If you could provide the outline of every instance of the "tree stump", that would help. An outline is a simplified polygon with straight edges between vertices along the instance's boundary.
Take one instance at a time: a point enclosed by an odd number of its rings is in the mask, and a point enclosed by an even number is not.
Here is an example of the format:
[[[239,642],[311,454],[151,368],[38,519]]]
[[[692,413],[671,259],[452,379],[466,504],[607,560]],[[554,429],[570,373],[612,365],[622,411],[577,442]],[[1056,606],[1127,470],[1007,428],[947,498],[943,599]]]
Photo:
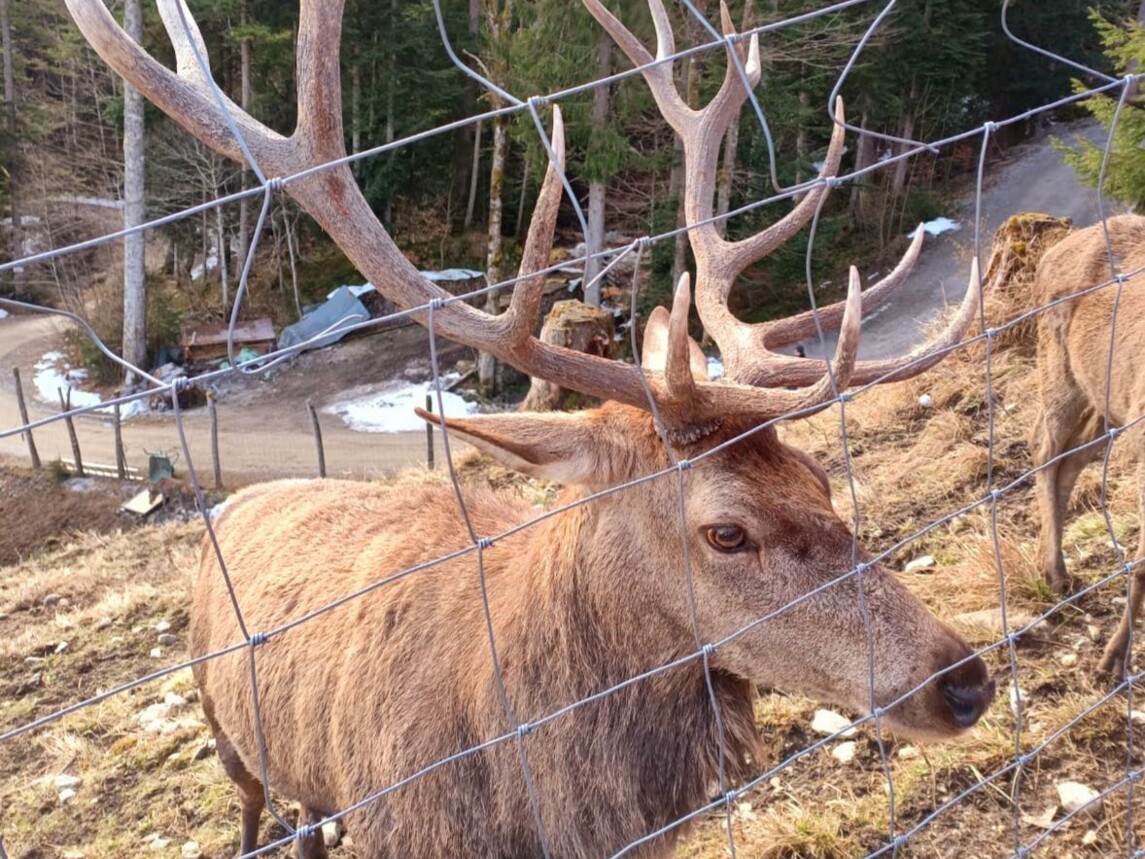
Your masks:
[[[613,349],[614,321],[611,313],[575,300],[566,300],[555,303],[542,328],[540,338],[543,342],[602,357],[611,357]],[[587,405],[585,396],[578,392],[567,390],[552,382],[534,378],[526,396],[520,407],[520,411],[545,411],[575,409]]]

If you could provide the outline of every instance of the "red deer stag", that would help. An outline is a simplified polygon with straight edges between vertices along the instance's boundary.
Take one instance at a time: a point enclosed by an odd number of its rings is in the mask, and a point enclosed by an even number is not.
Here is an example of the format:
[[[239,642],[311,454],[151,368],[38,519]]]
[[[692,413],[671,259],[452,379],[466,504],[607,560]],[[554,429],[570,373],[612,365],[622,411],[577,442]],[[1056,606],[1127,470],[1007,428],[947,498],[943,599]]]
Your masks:
[[[1083,467],[1104,453],[1104,444],[1090,444],[1104,434],[1107,420],[1111,427],[1127,426],[1145,414],[1145,374],[1137,371],[1145,320],[1145,293],[1139,280],[1130,280],[1121,288],[1110,367],[1111,326],[1117,289],[1111,286],[1056,305],[1038,316],[1037,359],[1040,406],[1031,437],[1040,519],[1040,549],[1044,577],[1056,593],[1063,594],[1072,589],[1062,553],[1063,524],[1072,490]],[[1110,280],[1111,268],[1105,230],[1098,224],[1073,233],[1047,252],[1037,268],[1035,295],[1041,305]],[[1118,628],[1105,649],[1099,670],[1120,675],[1125,667],[1132,628],[1145,595],[1145,437],[1139,424],[1131,430],[1139,455],[1139,536],[1130,596]],[[1131,271],[1145,267],[1145,217],[1128,215],[1109,218],[1107,226],[1118,270]]]
[[[994,683],[981,659],[886,570],[874,563],[862,575],[870,628],[861,612],[851,533],[832,508],[826,474],[809,456],[782,443],[770,425],[684,471],[683,519],[676,477],[642,482],[517,531],[535,512],[515,497],[470,488],[465,495],[473,529],[496,538],[483,552],[488,619],[473,553],[405,575],[262,642],[256,652],[267,778],[276,791],[301,803],[307,819],[333,814],[452,755],[512,732],[509,716],[532,727],[521,739],[541,826],[537,827],[516,738],[458,755],[348,815],[347,825],[362,856],[537,856],[592,857],[608,856],[705,803],[718,772],[740,780],[762,759],[752,708],[757,684],[802,693],[854,710],[883,709],[886,726],[913,738],[948,739],[973,725],[993,699]],[[534,336],[542,277],[527,277],[547,263],[561,190],[557,167],[548,170],[527,239],[520,281],[505,315],[490,317],[461,302],[433,307],[438,332],[494,354],[527,372],[607,401],[600,409],[570,414],[504,414],[449,421],[451,432],[522,472],[566,483],[564,503],[671,466],[648,406],[646,378],[677,456],[692,459],[778,415],[821,408],[834,398],[824,362],[786,357],[774,350],[815,330],[810,314],[763,325],[744,325],[727,310],[727,297],[738,275],[808,222],[828,184],[820,182],[782,221],[743,241],[725,241],[706,220],[711,215],[717,148],[746,97],[734,66],[711,104],[698,112],[684,105],[667,63],[644,70],[662,112],[684,138],[699,316],[723,354],[728,378],[710,382],[687,330],[689,278],[681,279],[670,314],[658,308],[645,329],[644,368],[546,345]],[[466,522],[446,486],[395,487],[338,481],[285,481],[236,493],[218,522],[219,542],[249,630],[271,630],[336,598],[471,544]],[[268,175],[294,174],[343,155],[338,50],[342,1],[302,0],[297,49],[299,124],[291,137],[278,136],[229,104],[252,150]],[[234,158],[240,155],[193,56],[174,0],[160,0],[179,69],[173,74],[125,37],[99,0],[66,0],[86,37],[115,69],[205,143]],[[369,209],[343,165],[287,182],[286,188],[383,292],[402,308],[448,297],[405,261]],[[194,670],[223,765],[239,789],[242,852],[255,849],[264,798],[246,655],[239,653],[202,662]],[[853,268],[847,300],[820,313],[841,332],[831,367],[837,386],[908,377],[941,359],[930,351],[960,341],[979,301],[975,278],[959,313],[917,361],[856,361],[862,298]],[[242,639],[214,553],[205,547],[192,605],[192,651],[202,656]],[[595,0],[585,3],[636,65],[653,60],[646,48]],[[667,856],[680,831],[673,829],[641,846],[638,856]],[[672,52],[672,36],[660,0],[651,0],[662,54]],[[822,177],[837,174],[844,132],[835,127]],[[919,249],[917,242],[895,274],[874,289],[883,296],[904,278]],[[758,43],[736,49],[752,80],[759,80]],[[710,650],[711,692],[697,650],[694,621]],[[590,701],[582,700],[654,668],[677,665]],[[321,837],[304,830],[299,852],[322,855]],[[500,687],[487,640],[492,632],[500,659]],[[564,147],[558,113],[552,134],[559,160]],[[685,552],[693,575],[691,597],[684,584]]]

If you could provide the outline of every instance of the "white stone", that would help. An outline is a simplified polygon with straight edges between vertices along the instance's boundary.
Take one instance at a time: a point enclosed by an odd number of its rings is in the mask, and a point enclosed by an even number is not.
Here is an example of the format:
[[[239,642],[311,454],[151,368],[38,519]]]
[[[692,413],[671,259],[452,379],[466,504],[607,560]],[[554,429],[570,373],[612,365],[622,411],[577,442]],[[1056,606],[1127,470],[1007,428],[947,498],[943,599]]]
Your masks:
[[[1079,663],[1079,658],[1077,654],[1072,652],[1067,652],[1060,657],[1059,661],[1062,666],[1068,668],[1074,667]]]
[[[918,404],[923,408],[928,408],[932,407],[933,403],[933,399],[930,394],[923,393],[918,399]]]
[[[1087,634],[1091,641],[1096,642],[1100,641],[1102,636],[1100,627],[1094,624],[1089,624],[1086,629]]]
[[[155,851],[164,850],[170,845],[170,839],[164,838],[157,835],[148,839],[148,848]]]
[[[1098,838],[1097,831],[1093,829],[1088,829],[1082,839],[1082,844],[1085,846],[1091,846],[1096,843]]]
[[[76,795],[76,791],[69,788],[59,791],[58,798],[60,803],[65,804],[72,800]]]
[[[150,657],[157,659],[162,657],[162,649],[158,647],[151,649],[150,653]]]
[[[63,851],[61,855],[63,859],[86,859],[86,854],[79,850],[72,849]]]
[[[68,641],[59,641],[54,650],[55,654],[60,654],[67,650],[69,645]]]
[[[95,624],[95,630],[101,630],[106,629],[112,625],[112,621],[110,617],[104,616]]]
[[[1084,806],[1087,810],[1096,811],[1100,810],[1101,800],[1098,792],[1086,785],[1078,782],[1067,781],[1058,784],[1057,789],[1063,810],[1067,813],[1073,813]]]
[[[851,726],[851,721],[845,717],[833,711],[824,709],[817,709],[811,723],[811,730],[823,735],[838,735],[844,737],[852,737],[855,733],[855,728]]]
[[[831,753],[833,757],[841,763],[846,764],[850,763],[855,757],[857,747],[855,741],[847,741],[840,744],[833,748]]]
[[[173,692],[168,692],[164,698],[164,704],[165,704],[171,707],[179,707],[187,705],[188,702],[186,698]]]
[[[1139,724],[1145,723],[1145,711],[1135,709],[1130,711],[1130,718],[1134,724]]]
[[[182,845],[181,852],[183,859],[200,859],[202,852],[200,847],[197,842],[193,840],[189,840]]]
[[[154,627],[155,632],[160,633],[168,632],[171,628],[171,624],[166,621],[159,621]]]
[[[75,776],[64,774],[55,776],[54,785],[57,790],[69,789],[78,787],[81,783],[81,779]]]
[[[936,559],[931,555],[923,555],[908,562],[904,569],[904,573],[917,573],[934,569],[936,566]]]
[[[907,760],[915,759],[919,757],[920,753],[917,747],[910,745],[906,745],[898,749],[897,755],[900,759]]]

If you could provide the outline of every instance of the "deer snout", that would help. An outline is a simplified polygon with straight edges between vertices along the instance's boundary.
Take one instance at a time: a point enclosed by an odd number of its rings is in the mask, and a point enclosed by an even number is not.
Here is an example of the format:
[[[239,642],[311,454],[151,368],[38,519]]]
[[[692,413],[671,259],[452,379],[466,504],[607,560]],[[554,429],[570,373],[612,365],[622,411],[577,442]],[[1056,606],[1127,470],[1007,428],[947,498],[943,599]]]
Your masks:
[[[938,683],[945,704],[949,711],[948,719],[960,729],[967,729],[974,725],[989,707],[995,697],[995,682],[981,657],[976,657],[943,676]]]

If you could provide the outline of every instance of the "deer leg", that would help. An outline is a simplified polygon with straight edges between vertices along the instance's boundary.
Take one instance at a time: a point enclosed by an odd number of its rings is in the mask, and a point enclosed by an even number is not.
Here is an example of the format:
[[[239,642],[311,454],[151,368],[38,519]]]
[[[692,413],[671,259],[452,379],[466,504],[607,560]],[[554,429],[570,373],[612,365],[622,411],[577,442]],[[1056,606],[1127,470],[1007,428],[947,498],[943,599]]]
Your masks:
[[[298,859],[327,859],[328,855],[323,834],[320,828],[314,832],[297,840],[296,845],[296,851]],[[299,819],[299,824],[312,825],[323,819],[324,815],[304,805],[300,808]]]
[[[265,798],[262,783],[248,771],[228,737],[213,724],[219,758],[226,773],[236,785],[239,800],[241,820],[240,855],[244,855],[257,850],[260,819],[265,806]]]
[[[1072,581],[1066,570],[1062,549],[1062,533],[1069,500],[1078,477],[1085,466],[1100,454],[1100,447],[1074,451],[1063,456],[1063,452],[1091,441],[1100,430],[1092,415],[1084,415],[1081,410],[1069,407],[1070,403],[1057,403],[1050,407],[1043,407],[1036,421],[1031,444],[1036,473],[1036,493],[1039,511],[1040,531],[1039,542],[1043,575],[1055,594],[1061,595],[1072,591]]]
[[[1106,646],[1099,668],[1101,672],[1113,675],[1122,680],[1127,672],[1131,631],[1141,611],[1142,604],[1145,599],[1145,435],[1141,435],[1138,444],[1138,509],[1139,535],[1127,603],[1118,628]]]

